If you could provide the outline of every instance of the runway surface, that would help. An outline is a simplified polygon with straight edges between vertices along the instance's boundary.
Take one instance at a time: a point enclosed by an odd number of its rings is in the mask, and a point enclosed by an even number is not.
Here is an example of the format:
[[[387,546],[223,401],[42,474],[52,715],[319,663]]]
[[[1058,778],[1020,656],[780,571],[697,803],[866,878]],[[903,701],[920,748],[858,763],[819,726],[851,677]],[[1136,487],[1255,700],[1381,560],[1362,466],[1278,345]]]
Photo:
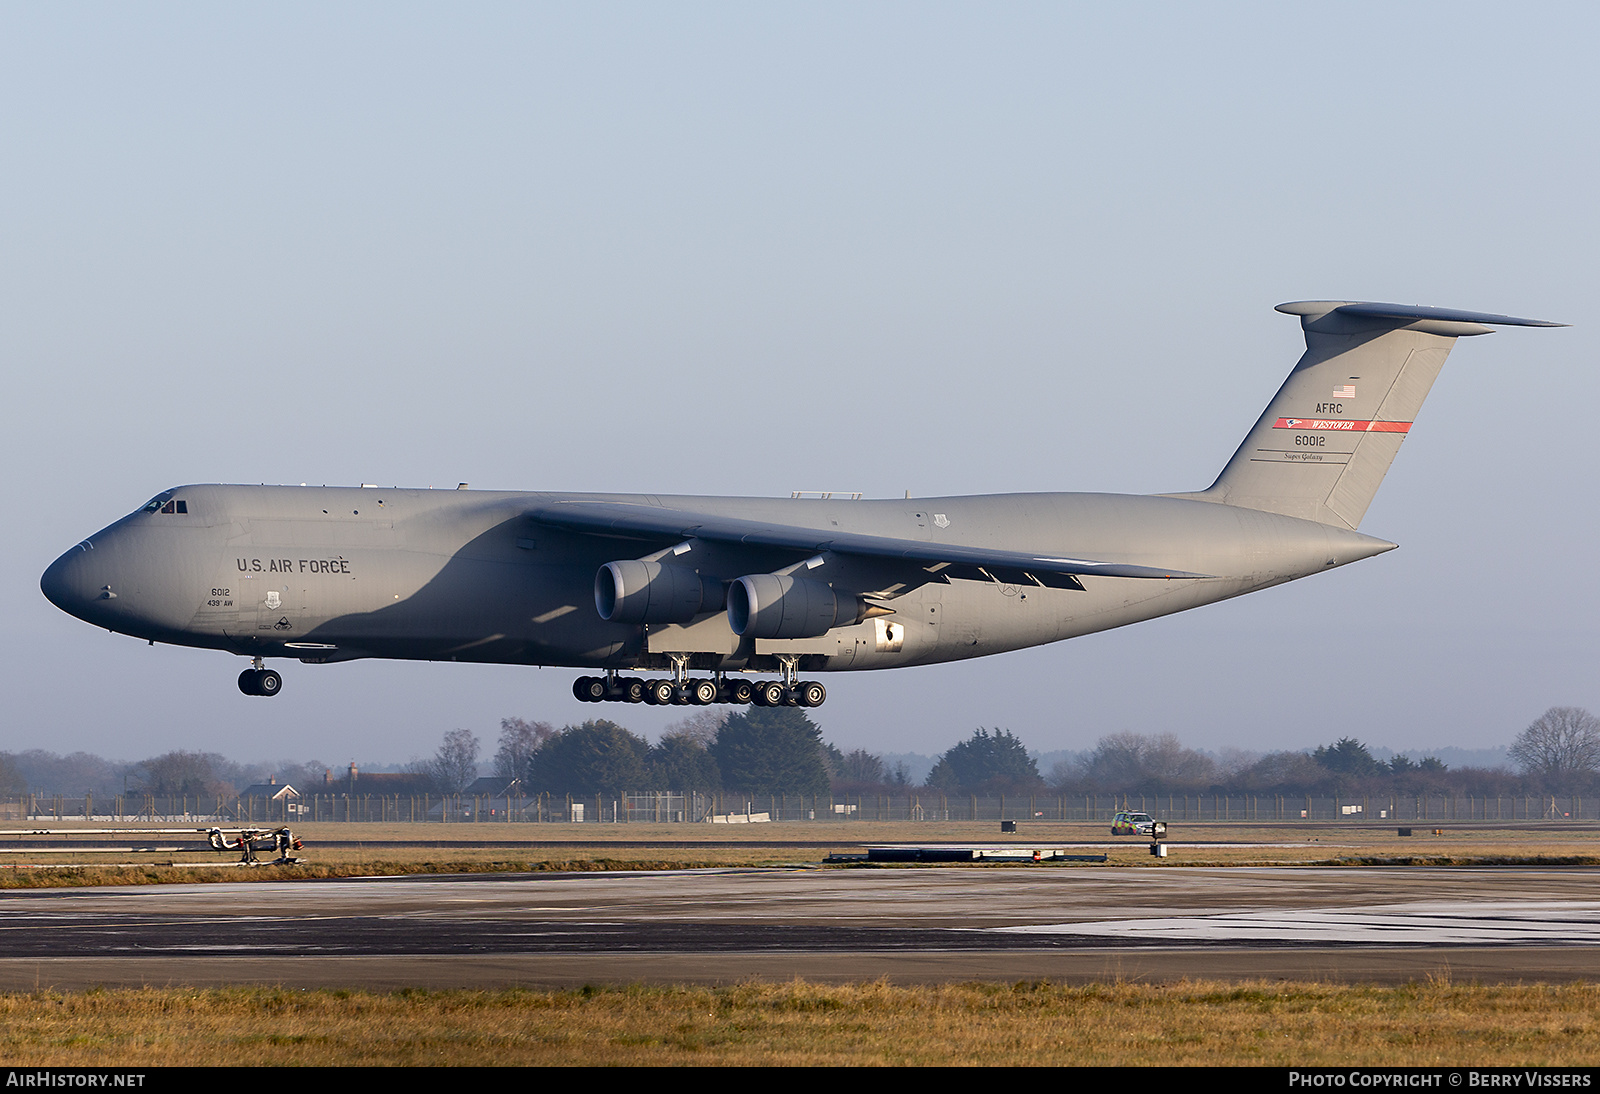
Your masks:
[[[885,977],[902,982],[1035,979],[1322,978],[1392,982],[1432,976],[1485,981],[1600,979],[1600,870],[1588,868],[1082,868],[993,866],[892,869],[742,869],[620,873],[477,875],[11,891],[0,893],[0,989],[99,984],[266,983],[302,986],[569,986],[592,982],[673,981],[723,983],[758,977],[843,981]]]

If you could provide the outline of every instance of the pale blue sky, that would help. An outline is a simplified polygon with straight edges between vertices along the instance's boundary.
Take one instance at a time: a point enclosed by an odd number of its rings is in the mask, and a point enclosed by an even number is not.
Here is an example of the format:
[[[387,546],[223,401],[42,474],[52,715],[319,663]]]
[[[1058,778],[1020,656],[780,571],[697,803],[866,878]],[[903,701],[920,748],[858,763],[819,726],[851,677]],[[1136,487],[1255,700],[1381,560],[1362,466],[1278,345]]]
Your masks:
[[[406,759],[459,725],[491,740],[507,714],[562,722],[596,715],[570,698],[572,671],[387,663],[287,668],[285,694],[268,703],[237,695],[234,659],[105,635],[51,608],[37,577],[56,554],[167,486],[194,481],[348,483],[783,495],[796,488],[926,495],[1014,490],[1178,491],[1208,485],[1300,353],[1298,324],[1270,307],[1297,297],[1393,300],[1529,315],[1577,324],[1461,342],[1362,527],[1403,549],[1332,574],[1167,620],[965,665],[833,677],[818,721],[841,746],[937,753],[979,725],[1009,727],[1034,749],[1087,748],[1105,731],[1173,731],[1195,747],[1301,748],[1349,734],[1398,749],[1500,745],[1550,705],[1599,706],[1595,485],[1598,18],[1589,5],[472,5],[0,5],[0,306],[6,414],[1,747],[132,755],[199,746],[236,756]],[[602,710],[647,733],[677,715],[635,707]]]

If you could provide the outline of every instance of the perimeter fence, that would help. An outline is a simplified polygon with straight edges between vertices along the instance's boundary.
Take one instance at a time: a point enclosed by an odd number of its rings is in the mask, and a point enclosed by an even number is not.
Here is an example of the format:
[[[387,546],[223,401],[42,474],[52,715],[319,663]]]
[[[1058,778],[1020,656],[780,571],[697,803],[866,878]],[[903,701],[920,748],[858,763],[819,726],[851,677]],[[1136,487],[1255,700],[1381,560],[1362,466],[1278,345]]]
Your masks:
[[[0,799],[0,819],[12,822],[90,820],[288,824],[314,822],[406,823],[741,823],[765,821],[849,822],[862,820],[928,822],[988,821],[1109,822],[1119,809],[1139,810],[1170,822],[1342,822],[1372,824],[1478,821],[1600,821],[1600,801],[1577,797],[1493,797],[1442,794],[1355,798],[1272,795],[1065,795],[973,796],[914,789],[898,793],[822,795],[756,794],[732,792],[687,793],[664,791],[582,795],[444,795],[324,794],[266,797],[119,795],[105,800],[94,796],[28,795]]]

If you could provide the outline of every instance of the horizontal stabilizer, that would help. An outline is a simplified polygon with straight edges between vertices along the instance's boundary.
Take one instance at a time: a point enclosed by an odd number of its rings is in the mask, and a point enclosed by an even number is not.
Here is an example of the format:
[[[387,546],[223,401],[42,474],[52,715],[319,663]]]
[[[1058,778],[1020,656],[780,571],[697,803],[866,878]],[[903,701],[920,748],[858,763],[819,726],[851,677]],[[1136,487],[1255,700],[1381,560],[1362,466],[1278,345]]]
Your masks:
[[[1492,326],[1562,327],[1568,324],[1488,313],[1424,306],[1366,302],[1316,301],[1298,301],[1277,305],[1276,310],[1288,314],[1319,317],[1335,311],[1346,316],[1370,318],[1413,320],[1431,320],[1455,323],[1468,323]]]

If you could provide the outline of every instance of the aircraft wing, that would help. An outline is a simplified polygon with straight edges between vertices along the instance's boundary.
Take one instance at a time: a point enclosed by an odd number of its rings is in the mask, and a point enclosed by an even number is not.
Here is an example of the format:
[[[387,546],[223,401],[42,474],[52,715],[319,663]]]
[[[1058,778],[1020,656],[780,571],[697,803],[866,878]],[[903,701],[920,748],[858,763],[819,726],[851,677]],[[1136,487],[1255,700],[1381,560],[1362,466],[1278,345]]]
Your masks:
[[[536,523],[575,532],[629,538],[698,539],[730,546],[748,546],[810,554],[830,553],[888,562],[910,562],[932,572],[953,569],[1005,582],[1082,589],[1077,577],[1087,575],[1142,579],[1204,578],[1210,576],[1172,569],[861,534],[786,525],[624,502],[571,501],[550,503],[528,513]]]

